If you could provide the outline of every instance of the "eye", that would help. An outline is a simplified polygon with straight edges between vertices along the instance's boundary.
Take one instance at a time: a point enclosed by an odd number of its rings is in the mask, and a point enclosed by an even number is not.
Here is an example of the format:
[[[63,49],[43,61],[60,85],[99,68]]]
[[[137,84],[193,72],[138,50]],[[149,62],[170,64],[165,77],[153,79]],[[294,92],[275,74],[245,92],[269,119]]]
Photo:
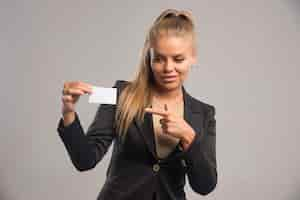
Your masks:
[[[162,62],[162,58],[158,57],[154,57],[153,60],[153,62]]]
[[[184,61],[186,59],[181,59],[183,58],[179,59],[175,59],[175,62],[180,63]]]

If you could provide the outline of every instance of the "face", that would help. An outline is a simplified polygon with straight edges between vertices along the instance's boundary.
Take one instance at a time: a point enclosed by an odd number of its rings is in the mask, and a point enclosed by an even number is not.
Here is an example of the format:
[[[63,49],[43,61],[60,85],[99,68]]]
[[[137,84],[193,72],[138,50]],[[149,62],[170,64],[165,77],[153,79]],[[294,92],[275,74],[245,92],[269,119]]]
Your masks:
[[[161,36],[151,48],[151,66],[155,81],[156,85],[159,89],[167,91],[179,89],[183,83],[184,80],[186,79],[191,65],[196,63],[196,59],[195,52],[192,47],[193,47],[192,41],[191,37],[165,36]]]

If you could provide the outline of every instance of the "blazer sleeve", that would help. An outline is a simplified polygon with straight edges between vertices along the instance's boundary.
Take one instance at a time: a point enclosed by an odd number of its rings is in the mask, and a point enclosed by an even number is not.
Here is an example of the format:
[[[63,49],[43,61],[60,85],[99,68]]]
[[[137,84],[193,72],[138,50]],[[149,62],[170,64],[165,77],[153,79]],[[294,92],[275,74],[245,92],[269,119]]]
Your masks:
[[[203,137],[197,133],[192,143],[189,148],[185,152],[185,159],[187,166],[187,172],[188,180],[192,189],[196,192],[200,194],[205,195],[209,193],[216,187],[217,181],[217,174],[216,151],[216,129],[215,110],[214,106],[209,105],[208,110],[206,116],[205,125],[203,129],[202,128],[203,133]]]
[[[116,105],[106,104],[100,104],[96,112],[96,114],[92,122],[88,128],[87,133],[85,134],[80,122],[79,117],[77,111],[75,114],[75,119],[72,123],[65,127],[64,127],[62,117],[60,120],[57,129],[58,132],[73,164],[77,170],[81,171],[85,171],[94,168],[98,162],[102,159],[107,151],[116,135],[114,127],[114,120]],[[117,80],[113,87],[117,87]]]

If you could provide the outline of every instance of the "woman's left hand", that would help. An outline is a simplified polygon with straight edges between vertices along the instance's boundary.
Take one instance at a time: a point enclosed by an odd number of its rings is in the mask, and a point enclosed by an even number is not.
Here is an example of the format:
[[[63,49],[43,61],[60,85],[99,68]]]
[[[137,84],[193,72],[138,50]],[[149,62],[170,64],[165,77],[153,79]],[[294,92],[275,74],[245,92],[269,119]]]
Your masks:
[[[196,134],[194,130],[183,118],[173,114],[167,110],[166,103],[165,105],[165,110],[160,110],[153,108],[145,108],[145,111],[150,113],[160,115],[162,118],[160,120],[161,125],[162,129],[165,134],[168,134],[180,139],[184,149],[187,149],[193,140]]]

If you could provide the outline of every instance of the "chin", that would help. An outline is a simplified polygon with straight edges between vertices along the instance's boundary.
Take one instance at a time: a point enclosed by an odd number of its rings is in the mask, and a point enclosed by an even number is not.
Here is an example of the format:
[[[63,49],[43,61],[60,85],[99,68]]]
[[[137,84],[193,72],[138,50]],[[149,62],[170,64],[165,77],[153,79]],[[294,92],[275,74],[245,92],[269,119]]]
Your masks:
[[[176,89],[176,88],[180,87],[180,83],[179,85],[178,81],[173,81],[175,82],[163,82],[161,83],[162,87],[163,87],[168,90]]]

